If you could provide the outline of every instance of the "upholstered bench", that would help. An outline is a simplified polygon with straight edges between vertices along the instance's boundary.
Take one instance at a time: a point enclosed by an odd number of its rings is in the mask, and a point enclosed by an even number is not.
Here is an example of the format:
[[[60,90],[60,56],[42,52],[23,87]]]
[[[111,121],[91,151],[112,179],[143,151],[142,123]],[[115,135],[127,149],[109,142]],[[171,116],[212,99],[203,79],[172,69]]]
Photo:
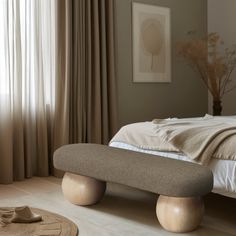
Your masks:
[[[125,185],[158,194],[160,195],[157,202],[156,211],[157,217],[161,225],[166,229],[173,232],[185,232],[193,230],[200,224],[204,210],[204,205],[201,197],[211,191],[213,186],[213,177],[212,173],[208,168],[195,164],[161,157],[153,155],[115,148],[103,145],[91,144],[74,144],[64,146],[56,150],[54,154],[54,167],[58,169],[66,172],[62,182],[62,188],[64,195],[70,202],[80,205],[91,205],[97,203],[102,197],[105,191],[106,186],[106,182],[111,182]]]

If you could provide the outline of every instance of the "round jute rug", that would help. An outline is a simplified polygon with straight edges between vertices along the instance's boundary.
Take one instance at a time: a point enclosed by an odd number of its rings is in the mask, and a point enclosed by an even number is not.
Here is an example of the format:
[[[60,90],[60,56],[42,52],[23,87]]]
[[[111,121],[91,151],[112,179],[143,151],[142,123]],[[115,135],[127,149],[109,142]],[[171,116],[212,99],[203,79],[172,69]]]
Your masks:
[[[0,235],[3,236],[42,236],[40,235],[47,236],[77,236],[78,234],[78,230],[77,225],[68,219],[60,215],[40,209],[34,208],[29,208],[35,213],[41,215],[43,220],[39,222],[35,223],[27,223],[29,224],[21,223],[10,223],[3,227],[0,226]]]

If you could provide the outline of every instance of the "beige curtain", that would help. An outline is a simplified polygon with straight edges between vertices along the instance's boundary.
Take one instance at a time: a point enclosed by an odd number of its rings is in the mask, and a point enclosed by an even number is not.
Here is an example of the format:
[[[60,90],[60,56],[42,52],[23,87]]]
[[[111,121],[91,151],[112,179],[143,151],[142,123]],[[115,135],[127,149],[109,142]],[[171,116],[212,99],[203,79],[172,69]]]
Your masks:
[[[14,180],[23,180],[34,175],[47,176],[49,173],[49,160],[51,132],[49,121],[53,119],[55,94],[54,90],[55,88],[55,55],[54,51],[55,33],[53,29],[55,28],[55,8],[54,1],[40,0],[31,1],[27,0],[1,0],[0,5],[0,43],[1,47],[0,60],[0,166],[0,183],[10,183]]]
[[[82,142],[107,143],[117,128],[115,65],[113,21],[113,0],[33,0],[0,0],[0,7],[0,138],[0,183],[10,183],[15,180],[22,180],[34,175],[47,176],[53,168],[52,163],[53,150],[64,144]]]
[[[117,110],[116,91],[115,68],[114,35],[114,11],[113,0],[62,0],[58,2],[58,33],[58,48],[57,63],[58,67],[57,82],[57,87],[55,131],[55,137],[54,142],[56,147],[68,143],[89,142],[106,144],[117,129]]]

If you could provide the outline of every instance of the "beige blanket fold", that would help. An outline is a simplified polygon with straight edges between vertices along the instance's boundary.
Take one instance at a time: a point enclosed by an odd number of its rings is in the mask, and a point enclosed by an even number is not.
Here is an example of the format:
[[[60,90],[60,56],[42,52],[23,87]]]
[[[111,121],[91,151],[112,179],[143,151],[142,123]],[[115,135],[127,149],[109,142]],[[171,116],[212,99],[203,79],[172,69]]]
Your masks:
[[[207,164],[212,157],[219,158],[223,159],[236,160],[235,156],[236,138],[236,126],[228,124],[217,123],[213,122],[204,122],[200,123],[198,122],[194,123],[174,124],[166,124],[162,126],[157,126],[156,135],[164,140],[178,149],[191,159],[196,161],[202,164]]]
[[[156,125],[151,122],[139,122],[141,123],[136,123],[130,124],[121,128],[112,139],[110,142],[110,144],[113,142],[119,142],[126,143],[141,149],[152,150],[164,151],[171,152],[179,152],[179,150],[161,138],[156,136],[155,129]]]
[[[120,130],[113,138],[110,143],[115,142],[122,142],[142,149],[166,152],[175,152],[182,153],[194,161],[205,165],[213,158],[228,160],[236,160],[236,117],[214,117],[207,115],[204,117],[199,118],[173,119],[157,119],[152,122],[144,122],[131,124],[123,127]]]

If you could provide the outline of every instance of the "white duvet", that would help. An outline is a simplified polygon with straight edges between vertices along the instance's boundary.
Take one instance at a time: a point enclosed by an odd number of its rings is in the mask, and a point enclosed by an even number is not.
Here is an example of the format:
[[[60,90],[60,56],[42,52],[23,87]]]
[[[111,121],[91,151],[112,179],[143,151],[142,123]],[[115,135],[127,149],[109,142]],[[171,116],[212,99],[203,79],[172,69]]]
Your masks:
[[[236,198],[236,161],[230,160],[222,160],[213,158],[209,164],[208,166],[212,171],[214,175],[214,187],[213,192],[230,197]],[[190,159],[182,154],[173,152],[163,152],[152,150],[148,150],[143,148],[137,147],[134,145],[126,143],[121,140],[118,141],[113,138],[110,143],[109,146],[125,149],[141,152],[157,155],[169,158],[193,162]],[[142,126],[142,129],[146,127],[148,129],[153,126],[153,122],[144,122],[135,124],[136,126],[138,125]],[[126,129],[127,134],[128,133],[129,127],[133,125],[133,124],[122,127],[122,129]],[[144,135],[146,134],[141,134]]]

